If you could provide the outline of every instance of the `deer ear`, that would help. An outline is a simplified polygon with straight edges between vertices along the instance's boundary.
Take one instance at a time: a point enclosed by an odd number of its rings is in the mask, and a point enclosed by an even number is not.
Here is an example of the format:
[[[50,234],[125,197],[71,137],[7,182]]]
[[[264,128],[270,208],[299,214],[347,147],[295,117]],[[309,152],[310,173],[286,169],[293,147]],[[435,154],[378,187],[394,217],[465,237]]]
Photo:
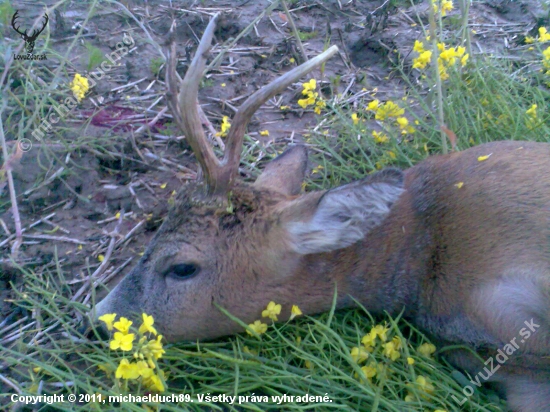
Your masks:
[[[283,212],[283,221],[290,236],[290,243],[294,251],[301,254],[307,254],[327,252],[347,247],[363,239],[371,229],[381,224],[389,213],[392,206],[398,199],[403,192],[403,173],[396,169],[387,169],[359,181],[330,190],[322,194],[312,193],[295,200],[288,205]]]
[[[307,149],[303,146],[296,145],[290,148],[273,160],[269,162],[262,173],[255,182],[254,186],[260,188],[265,188],[277,191],[283,194],[290,196],[296,195],[300,193],[307,166]]]

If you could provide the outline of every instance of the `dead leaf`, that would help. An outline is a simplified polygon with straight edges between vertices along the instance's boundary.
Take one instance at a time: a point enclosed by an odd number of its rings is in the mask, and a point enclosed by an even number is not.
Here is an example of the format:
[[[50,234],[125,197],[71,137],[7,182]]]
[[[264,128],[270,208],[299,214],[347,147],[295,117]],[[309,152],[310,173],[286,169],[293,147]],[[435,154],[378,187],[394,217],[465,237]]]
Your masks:
[[[441,125],[441,129],[448,137],[451,143],[451,145],[452,151],[456,151],[456,146],[457,138],[454,132],[448,128],[447,129],[446,125]]]

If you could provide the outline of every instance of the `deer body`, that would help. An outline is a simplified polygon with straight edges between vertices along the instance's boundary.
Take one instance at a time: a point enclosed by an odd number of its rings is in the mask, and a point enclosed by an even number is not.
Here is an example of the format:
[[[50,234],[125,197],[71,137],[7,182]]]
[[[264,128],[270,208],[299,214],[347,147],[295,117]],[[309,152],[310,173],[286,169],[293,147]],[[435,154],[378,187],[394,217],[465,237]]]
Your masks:
[[[384,171],[358,182],[343,186],[333,191],[338,195],[326,207],[338,207],[340,200],[352,205],[356,191],[380,185],[369,201],[382,209],[376,202],[396,189],[383,203],[387,206],[383,219],[350,245],[342,247],[342,236],[324,232],[332,218],[344,226],[333,230],[351,231],[349,215],[362,212],[337,210],[318,227],[296,230],[295,226],[314,219],[333,190],[297,196],[292,193],[302,180],[305,158],[304,151],[298,146],[270,164],[266,172],[270,177],[257,185],[238,184],[233,191],[233,214],[192,199],[202,193],[192,185],[184,189],[178,204],[161,228],[137,267],[99,306],[99,313],[128,314],[146,312],[153,315],[159,328],[169,340],[212,338],[241,331],[239,326],[220,313],[215,304],[220,305],[249,324],[260,317],[262,310],[271,299],[283,305],[282,319],[289,317],[289,307],[296,303],[307,313],[318,313],[330,309],[334,291],[337,286],[339,307],[352,306],[354,298],[374,313],[404,314],[439,342],[470,345],[488,358],[514,338],[521,348],[493,379],[514,382],[509,373],[520,379],[531,377],[542,386],[538,409],[516,409],[521,411],[550,410],[550,361],[542,359],[550,353],[550,174],[535,176],[529,170],[550,170],[550,144],[504,141],[482,145],[460,152],[430,158],[405,172],[403,182],[397,170]],[[203,273],[179,281],[170,271],[183,262],[194,262]],[[455,354],[454,363],[475,375],[486,366],[465,354]],[[538,326],[523,343],[518,343],[526,323]],[[489,159],[479,162],[478,158],[489,154]],[[364,220],[351,223],[363,226]]]
[[[206,51],[213,32],[215,17],[207,28],[177,99],[174,48],[167,64],[168,101],[205,174],[205,183],[189,183],[182,188],[177,201],[136,267],[96,306],[95,317],[108,313],[131,317],[144,312],[154,316],[156,328],[170,341],[209,339],[242,331],[241,327],[219,311],[220,306],[248,324],[261,317],[262,310],[271,300],[284,305],[280,320],[289,319],[291,306],[297,304],[305,313],[314,314],[330,309],[336,287],[339,307],[353,306],[353,297],[373,313],[404,314],[438,342],[469,345],[484,359],[492,358],[502,346],[514,341],[518,349],[490,379],[501,383],[515,412],[550,412],[550,173],[550,144],[502,141],[428,159],[403,172],[392,168],[369,175],[365,179],[329,190],[299,194],[307,165],[306,149],[297,145],[269,163],[254,184],[237,181],[238,157],[246,124],[256,107],[304,73],[301,68],[311,63],[305,63],[250,97],[236,115],[228,137],[226,157],[220,163],[205,140],[196,109],[196,88],[204,67]],[[474,376],[487,366],[466,351],[449,352],[448,359]],[[320,65],[335,48],[329,48],[315,63]]]

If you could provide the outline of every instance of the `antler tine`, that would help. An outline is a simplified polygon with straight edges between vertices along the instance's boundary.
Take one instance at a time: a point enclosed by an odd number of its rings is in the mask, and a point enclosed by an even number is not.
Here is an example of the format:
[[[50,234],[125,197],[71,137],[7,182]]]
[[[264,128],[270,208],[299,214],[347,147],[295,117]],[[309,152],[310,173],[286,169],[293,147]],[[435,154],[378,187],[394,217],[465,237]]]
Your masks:
[[[224,170],[221,174],[226,180],[225,185],[230,186],[237,175],[244,136],[246,128],[253,114],[268,100],[275,95],[281,92],[294,82],[326,61],[338,51],[338,47],[334,45],[319,55],[311,59],[275,80],[254,93],[240,106],[229,130],[227,139],[226,148],[222,164]]]
[[[173,21],[169,33],[170,40],[169,45],[170,47],[166,64],[166,82],[167,91],[166,95],[167,99],[167,105],[180,129],[183,131],[183,125],[182,114],[178,107],[178,102],[177,98],[178,94],[178,85],[181,80],[176,71],[177,58],[176,57],[175,30],[175,21]]]
[[[221,194],[222,190],[219,189],[219,174],[221,170],[219,162],[206,138],[200,119],[197,108],[198,88],[205,69],[206,57],[206,53],[210,47],[217,20],[219,14],[216,14],[210,21],[202,37],[192,62],[186,73],[181,85],[178,99],[179,107],[179,119],[176,118],[190,145],[203,171],[207,187],[207,192],[209,195],[216,194]],[[177,89],[175,85],[175,64],[171,64],[174,75],[169,79],[173,82],[170,86],[170,91],[173,92]],[[175,49],[172,49],[170,59],[175,59]]]
[[[44,17],[44,22],[41,29],[34,29],[33,32],[32,36],[29,37],[34,40],[38,37],[38,36],[45,28],[49,20],[49,18],[47,14],[45,14]]]
[[[16,32],[23,36],[26,36],[27,34],[27,29],[23,34],[20,30],[19,32],[19,27],[16,27],[16,20],[18,16],[19,11],[17,10],[14,14],[12,18],[12,26]]]

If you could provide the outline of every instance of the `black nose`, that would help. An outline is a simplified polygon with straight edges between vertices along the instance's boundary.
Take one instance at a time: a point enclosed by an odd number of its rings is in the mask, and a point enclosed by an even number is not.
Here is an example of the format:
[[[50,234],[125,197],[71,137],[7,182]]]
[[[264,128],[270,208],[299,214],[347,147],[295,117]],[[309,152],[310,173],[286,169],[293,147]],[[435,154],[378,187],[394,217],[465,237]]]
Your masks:
[[[110,335],[103,322],[96,321],[92,321],[89,317],[84,317],[81,323],[77,329],[78,332],[87,338],[91,340],[95,340],[99,339],[101,340],[105,340],[109,339]]]

